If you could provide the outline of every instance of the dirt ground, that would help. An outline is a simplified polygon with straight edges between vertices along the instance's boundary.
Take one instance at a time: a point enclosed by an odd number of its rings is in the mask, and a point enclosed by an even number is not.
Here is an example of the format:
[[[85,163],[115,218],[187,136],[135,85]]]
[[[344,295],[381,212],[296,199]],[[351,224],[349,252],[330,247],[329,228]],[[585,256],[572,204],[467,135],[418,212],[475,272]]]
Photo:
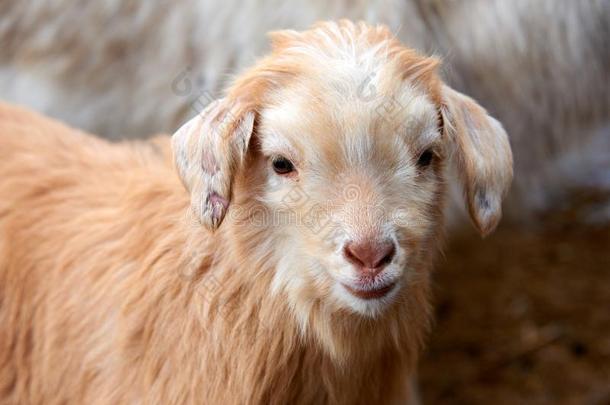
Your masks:
[[[610,404],[610,225],[573,225],[572,217],[562,212],[561,216],[547,218],[543,228],[526,230],[521,227],[504,226],[484,241],[473,234],[459,236],[449,243],[435,275],[436,322],[428,343],[428,350],[420,366],[420,384],[424,404]]]

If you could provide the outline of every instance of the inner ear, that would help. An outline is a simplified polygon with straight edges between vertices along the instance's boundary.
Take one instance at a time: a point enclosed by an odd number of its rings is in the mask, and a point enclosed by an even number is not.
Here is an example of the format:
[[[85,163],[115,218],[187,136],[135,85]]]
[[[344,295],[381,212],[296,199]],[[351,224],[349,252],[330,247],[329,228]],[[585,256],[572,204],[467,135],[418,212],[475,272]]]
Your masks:
[[[172,142],[177,171],[191,196],[191,208],[196,218],[209,229],[216,229],[222,222],[230,205],[234,173],[243,163],[254,128],[255,112],[239,108],[233,103],[222,99],[211,104],[200,114],[193,118],[174,134]]]

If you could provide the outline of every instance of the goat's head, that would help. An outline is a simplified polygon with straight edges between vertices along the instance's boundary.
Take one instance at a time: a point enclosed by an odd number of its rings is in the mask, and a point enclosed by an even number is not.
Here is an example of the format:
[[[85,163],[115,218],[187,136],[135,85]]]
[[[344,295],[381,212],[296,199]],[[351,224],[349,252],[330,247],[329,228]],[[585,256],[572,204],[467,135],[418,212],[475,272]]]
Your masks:
[[[446,86],[437,75],[437,59],[423,57],[400,45],[386,28],[345,22],[323,23],[306,32],[283,31],[272,34],[273,52],[237,80],[224,99],[218,100],[174,134],[174,152],[179,173],[191,193],[193,210],[204,225],[214,231],[223,221],[261,230],[270,243],[257,242],[266,255],[272,254],[277,262],[273,289],[285,289],[307,302],[375,317],[427,271],[441,229],[446,159],[451,161],[462,183],[465,201],[472,220],[483,235],[493,230],[501,217],[501,202],[512,178],[512,159],[507,137],[501,125],[471,99]]]

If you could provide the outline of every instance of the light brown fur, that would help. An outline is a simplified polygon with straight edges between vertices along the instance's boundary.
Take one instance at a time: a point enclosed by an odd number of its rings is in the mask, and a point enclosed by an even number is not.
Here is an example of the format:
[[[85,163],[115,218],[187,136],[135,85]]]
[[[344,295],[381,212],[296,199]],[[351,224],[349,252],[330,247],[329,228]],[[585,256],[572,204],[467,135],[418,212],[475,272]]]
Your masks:
[[[468,205],[477,227],[484,233],[491,231],[501,216],[499,204],[478,204],[486,198],[501,199],[511,181],[511,160],[505,132],[478,105],[442,85],[428,62],[420,84],[403,76],[406,64],[419,70],[426,59],[405,51],[406,58],[389,58],[380,65],[386,76],[377,89],[387,96],[411,92],[417,96],[415,118],[442,112],[446,130],[435,144],[439,155],[428,171],[416,176],[412,160],[417,160],[419,133],[395,133],[355,99],[323,91],[314,65],[300,69],[308,59],[279,46],[268,60],[263,60],[207,112],[220,111],[212,120],[200,116],[173,137],[177,173],[169,158],[169,138],[159,137],[151,142],[111,144],[17,107],[0,104],[0,337],[0,404],[120,403],[179,404],[390,403],[404,401],[413,393],[410,382],[430,319],[429,275],[442,230],[444,152],[458,156]],[[354,158],[341,171],[359,189],[359,201],[340,196],[334,202],[359,214],[365,201],[389,207],[402,201],[414,216],[413,222],[398,228],[400,247],[409,253],[409,265],[396,270],[405,282],[391,303],[370,317],[333,298],[332,266],[315,276],[296,257],[293,266],[302,271],[305,282],[296,288],[277,288],[276,281],[291,282],[280,273],[283,241],[289,240],[298,252],[322,259],[332,256],[325,244],[295,224],[254,226],[255,213],[272,211],[265,183],[270,177],[266,150],[270,127],[280,130],[269,111],[297,103],[298,84],[307,83],[322,104],[304,102],[305,111],[315,118],[292,122],[293,126],[309,124],[310,137],[288,133],[284,141],[311,148],[327,159],[318,162],[327,187],[316,186],[319,193],[342,185],[331,180],[346,158]],[[313,35],[340,28],[344,34],[334,41],[348,40],[366,49],[380,40],[357,42],[353,39],[376,28],[344,22],[323,24],[300,38],[308,48],[326,51]],[[209,221],[214,212],[200,209],[207,193],[216,192],[231,205],[226,217]],[[261,73],[285,57],[284,81],[260,86]],[[342,155],[339,148],[350,142],[363,142],[375,136],[370,156]],[[312,156],[301,150],[298,182],[317,198],[306,167]],[[380,224],[355,214],[343,223],[366,233]],[[394,170],[393,161],[412,177],[376,179],[367,171]],[[376,124],[357,136],[352,134],[371,118]],[[405,149],[397,151],[395,140],[406,134]],[[257,116],[256,126],[243,124],[249,113]],[[234,143],[248,135],[238,130],[253,131],[251,142]],[[228,111],[232,111],[230,124],[218,129]],[[243,85],[256,82],[258,91],[250,94]],[[346,107],[327,110],[320,107],[326,104]],[[489,152],[497,153],[501,159],[487,160]]]
[[[313,335],[300,339],[295,322],[281,303],[285,298],[267,295],[271,274],[263,271],[271,264],[250,262],[248,253],[255,248],[250,233],[235,241],[227,231],[211,238],[183,216],[189,199],[174,172],[149,145],[112,145],[24,110],[2,104],[0,115],[1,231],[0,302],[0,404],[119,403],[200,403],[203,397],[206,403],[380,403],[384,397],[407,389],[407,376],[396,371],[407,358],[412,368],[430,314],[425,283],[406,304],[414,307],[375,325],[352,317],[335,316],[339,325],[332,338],[351,355],[345,369],[319,347]],[[214,264],[214,279],[210,279],[210,253],[222,248],[222,259]]]

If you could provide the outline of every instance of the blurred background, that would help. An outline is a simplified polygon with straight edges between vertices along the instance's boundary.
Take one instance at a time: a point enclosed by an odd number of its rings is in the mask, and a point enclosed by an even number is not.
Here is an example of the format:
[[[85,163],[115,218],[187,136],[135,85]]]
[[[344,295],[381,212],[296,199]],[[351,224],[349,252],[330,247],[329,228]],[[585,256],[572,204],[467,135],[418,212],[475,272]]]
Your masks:
[[[0,3],[0,99],[29,107],[111,140],[170,133],[221,93],[230,79],[268,50],[267,31],[282,29],[304,29],[317,20],[344,18],[386,24],[406,45],[443,59],[443,76],[455,88],[475,98],[503,123],[509,135],[515,158],[515,182],[505,206],[505,219],[497,232],[482,242],[464,223],[457,207],[450,210],[451,235],[435,275],[437,322],[421,365],[420,380],[424,403],[610,404],[610,0],[213,0],[5,0]]]

